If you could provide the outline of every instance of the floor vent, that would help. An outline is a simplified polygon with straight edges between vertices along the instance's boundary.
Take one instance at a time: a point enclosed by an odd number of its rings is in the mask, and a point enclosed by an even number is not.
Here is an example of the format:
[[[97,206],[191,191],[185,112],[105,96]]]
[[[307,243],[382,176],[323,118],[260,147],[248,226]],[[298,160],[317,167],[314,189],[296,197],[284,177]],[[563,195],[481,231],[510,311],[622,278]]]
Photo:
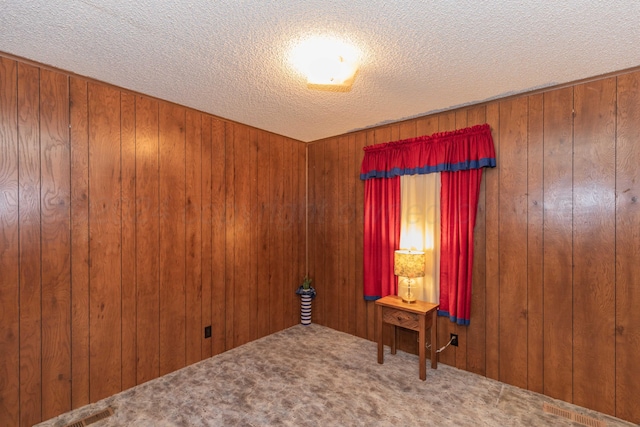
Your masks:
[[[564,409],[547,403],[543,403],[543,408],[544,412],[552,414],[571,420],[588,427],[607,427],[607,424],[604,422],[595,418],[588,416],[569,410]]]
[[[112,416],[114,412],[112,408],[109,407],[99,412],[91,415],[67,425],[64,427],[85,427],[89,425]]]

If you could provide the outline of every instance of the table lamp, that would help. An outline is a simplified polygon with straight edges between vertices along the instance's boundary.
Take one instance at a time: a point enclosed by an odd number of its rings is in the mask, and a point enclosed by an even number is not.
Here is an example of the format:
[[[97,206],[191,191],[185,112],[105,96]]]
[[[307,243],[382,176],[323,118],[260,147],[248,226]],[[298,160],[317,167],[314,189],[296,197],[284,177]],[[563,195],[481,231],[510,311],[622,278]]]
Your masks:
[[[394,253],[394,274],[400,277],[404,277],[408,278],[407,283],[407,292],[402,297],[402,301],[406,303],[416,303],[416,298],[411,289],[413,278],[424,276],[425,262],[425,253],[421,251],[407,250],[396,250]]]

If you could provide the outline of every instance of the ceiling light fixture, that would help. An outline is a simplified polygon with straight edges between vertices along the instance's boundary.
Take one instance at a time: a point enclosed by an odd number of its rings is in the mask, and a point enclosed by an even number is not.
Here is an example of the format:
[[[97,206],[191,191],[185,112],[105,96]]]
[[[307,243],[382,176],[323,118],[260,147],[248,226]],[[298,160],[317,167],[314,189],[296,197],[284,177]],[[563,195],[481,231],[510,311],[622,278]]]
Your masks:
[[[306,76],[308,87],[314,89],[348,91],[353,83],[356,74],[358,70],[361,53],[359,49],[337,38],[330,36],[313,36],[301,40],[292,47],[289,57],[291,62],[296,69]]]

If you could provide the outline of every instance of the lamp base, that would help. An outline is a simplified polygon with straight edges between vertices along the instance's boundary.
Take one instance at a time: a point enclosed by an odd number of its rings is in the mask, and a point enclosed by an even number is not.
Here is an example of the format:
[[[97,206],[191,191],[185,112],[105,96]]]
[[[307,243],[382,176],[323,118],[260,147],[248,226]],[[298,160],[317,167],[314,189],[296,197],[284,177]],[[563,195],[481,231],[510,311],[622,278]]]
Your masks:
[[[403,296],[402,297],[402,301],[409,304],[416,303],[417,298],[413,295],[405,295]]]

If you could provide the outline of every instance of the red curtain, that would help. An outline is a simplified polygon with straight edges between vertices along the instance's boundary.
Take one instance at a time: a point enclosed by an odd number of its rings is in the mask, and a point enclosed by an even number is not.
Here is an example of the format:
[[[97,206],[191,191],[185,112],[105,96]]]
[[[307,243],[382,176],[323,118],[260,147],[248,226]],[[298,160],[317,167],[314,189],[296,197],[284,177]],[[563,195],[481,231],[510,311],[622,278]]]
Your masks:
[[[386,179],[373,179],[365,181],[364,234],[364,299],[373,300],[392,294],[396,294],[397,288],[397,278],[394,274],[394,253],[393,249],[398,247],[400,239],[400,177]]]
[[[489,124],[485,124],[459,130],[364,147],[365,154],[361,168],[361,179],[386,178],[397,176],[474,169],[485,167],[495,167],[495,152]]]
[[[438,315],[449,317],[451,321],[461,325],[468,325],[470,320],[470,312],[472,289],[473,245],[473,238],[482,173],[482,169],[472,169],[456,172],[441,172],[441,231],[440,274],[440,305]]]
[[[395,294],[397,290],[397,279],[393,274],[393,251],[399,248],[400,222],[400,185],[399,176],[441,172],[441,226],[440,301],[439,314],[448,317],[457,324],[468,325],[470,317],[472,268],[473,262],[473,231],[475,224],[479,191],[483,167],[495,167],[496,163],[493,141],[489,125],[485,124],[464,129],[366,147],[361,170],[361,179],[365,180],[364,269],[364,297],[371,300],[391,294]]]

